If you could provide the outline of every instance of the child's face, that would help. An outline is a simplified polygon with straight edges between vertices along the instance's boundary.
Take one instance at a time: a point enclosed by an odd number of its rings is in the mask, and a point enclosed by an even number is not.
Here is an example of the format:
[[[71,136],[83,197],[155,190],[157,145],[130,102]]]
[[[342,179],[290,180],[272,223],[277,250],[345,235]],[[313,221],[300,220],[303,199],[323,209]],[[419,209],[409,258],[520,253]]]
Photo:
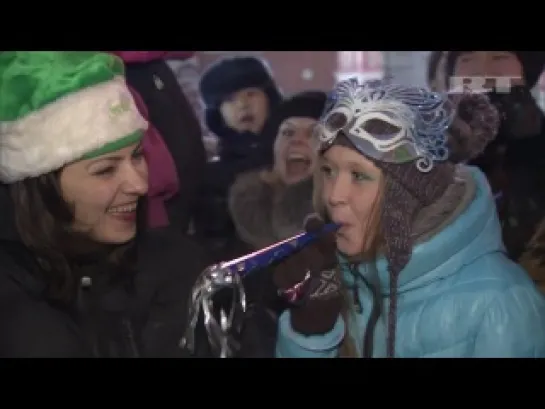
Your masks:
[[[262,89],[256,88],[245,88],[230,95],[220,106],[220,111],[225,122],[228,127],[238,132],[251,132],[256,134],[260,133],[267,119],[269,112],[269,104],[268,97]]]

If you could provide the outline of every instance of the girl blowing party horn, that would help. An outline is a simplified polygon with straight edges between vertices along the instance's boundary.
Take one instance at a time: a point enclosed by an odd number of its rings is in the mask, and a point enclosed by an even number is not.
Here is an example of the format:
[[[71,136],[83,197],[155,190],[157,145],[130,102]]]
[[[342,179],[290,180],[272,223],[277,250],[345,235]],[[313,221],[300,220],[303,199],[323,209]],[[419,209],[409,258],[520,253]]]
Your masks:
[[[271,343],[271,355],[282,358],[392,357],[545,357],[545,300],[523,269],[509,260],[505,253],[494,198],[486,178],[479,169],[463,164],[480,152],[496,135],[499,122],[498,113],[485,95],[468,93],[456,98],[424,89],[378,81],[361,83],[354,79],[341,82],[334,89],[316,132],[320,144],[317,170],[314,176],[314,208],[320,217],[309,219],[305,229],[315,231],[332,222],[338,229],[320,235],[312,242],[258,274],[271,274],[277,294],[287,302],[274,325],[275,331]],[[221,313],[218,327],[227,331],[216,331],[212,337],[218,341],[220,356],[230,356],[230,347],[245,350],[244,337],[230,336],[239,325],[229,327],[226,313]],[[248,321],[243,326],[259,328],[260,323]],[[240,279],[239,275],[228,273],[234,283]],[[222,273],[216,280],[227,281]]]

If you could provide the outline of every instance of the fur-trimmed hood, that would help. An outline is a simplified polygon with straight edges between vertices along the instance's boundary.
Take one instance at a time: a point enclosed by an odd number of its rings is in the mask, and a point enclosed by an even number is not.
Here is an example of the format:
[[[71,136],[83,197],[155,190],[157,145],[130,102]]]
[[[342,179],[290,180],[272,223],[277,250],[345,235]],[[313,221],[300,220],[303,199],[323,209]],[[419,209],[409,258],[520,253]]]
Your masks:
[[[312,195],[313,185],[312,177],[291,186],[281,185],[273,185],[262,180],[261,173],[256,171],[241,175],[231,187],[229,195],[229,208],[237,231],[241,239],[256,249],[265,247],[278,241],[285,239],[302,231],[305,217],[313,211],[312,204]]]

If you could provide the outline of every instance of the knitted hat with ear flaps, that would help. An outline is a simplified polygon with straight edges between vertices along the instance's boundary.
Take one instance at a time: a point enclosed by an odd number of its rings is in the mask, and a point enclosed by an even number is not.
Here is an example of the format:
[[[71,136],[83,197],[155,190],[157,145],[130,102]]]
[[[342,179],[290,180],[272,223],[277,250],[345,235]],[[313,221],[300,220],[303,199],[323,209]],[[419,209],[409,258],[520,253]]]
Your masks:
[[[454,146],[464,146],[466,154],[473,156],[478,154],[483,147],[494,138],[499,122],[497,111],[489,102],[485,95],[465,95],[462,100],[450,100],[445,96],[422,89],[387,84],[381,81],[358,84],[355,79],[338,84],[332,95],[332,101],[321,121],[320,136],[323,152],[335,144],[348,147],[363,155],[383,171],[386,183],[381,205],[380,225],[384,256],[388,263],[390,294],[388,318],[388,356],[395,356],[395,341],[398,277],[411,258],[413,245],[412,226],[415,218],[419,211],[437,201],[454,181],[455,165],[448,161],[448,132],[454,140],[469,137],[479,139],[476,143],[457,142]],[[479,110],[474,110],[469,122],[462,121],[472,132],[461,132],[459,128],[465,129],[457,117],[455,128],[451,128],[457,107],[468,103]]]
[[[9,51],[0,53],[0,141],[0,181],[8,184],[54,171],[73,161],[95,157],[123,148],[139,141],[143,136],[149,124],[140,114],[125,82],[123,60],[111,54],[96,52],[46,52]]]

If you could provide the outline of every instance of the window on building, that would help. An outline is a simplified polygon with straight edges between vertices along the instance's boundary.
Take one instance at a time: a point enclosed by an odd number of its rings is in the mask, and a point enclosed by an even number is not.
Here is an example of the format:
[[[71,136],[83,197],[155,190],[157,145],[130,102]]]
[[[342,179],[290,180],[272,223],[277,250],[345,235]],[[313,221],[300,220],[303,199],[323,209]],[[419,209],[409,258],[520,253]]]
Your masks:
[[[339,51],[337,54],[337,72],[335,73],[337,82],[351,78],[356,77],[361,81],[366,81],[376,79],[382,79],[384,76],[384,68],[383,51]]]

